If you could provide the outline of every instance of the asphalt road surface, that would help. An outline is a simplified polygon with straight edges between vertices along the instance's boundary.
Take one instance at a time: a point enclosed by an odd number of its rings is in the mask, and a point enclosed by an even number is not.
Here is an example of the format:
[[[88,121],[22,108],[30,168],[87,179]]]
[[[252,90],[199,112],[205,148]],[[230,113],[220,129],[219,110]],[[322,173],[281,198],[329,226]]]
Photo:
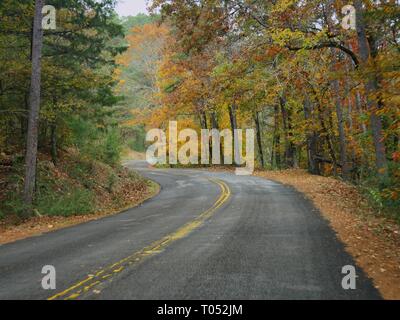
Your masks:
[[[161,193],[138,207],[119,214],[35,237],[0,246],[0,299],[380,299],[380,295],[363,272],[346,252],[327,222],[302,195],[290,188],[261,178],[237,176],[230,173],[218,173],[199,170],[157,169],[148,169],[143,162],[129,162],[127,166],[134,167],[143,174],[161,185]],[[345,264],[355,266],[357,274],[356,290],[343,290],[342,285],[342,268]],[[56,271],[56,290],[46,290],[42,288],[42,268],[46,265],[54,266]]]

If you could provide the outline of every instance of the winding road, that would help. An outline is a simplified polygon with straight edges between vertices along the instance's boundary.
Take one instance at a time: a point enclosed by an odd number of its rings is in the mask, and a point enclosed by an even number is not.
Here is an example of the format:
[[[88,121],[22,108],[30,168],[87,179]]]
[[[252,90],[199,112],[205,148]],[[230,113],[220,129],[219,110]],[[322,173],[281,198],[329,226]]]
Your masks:
[[[346,252],[330,227],[308,200],[293,189],[261,178],[238,176],[230,173],[172,169],[148,169],[144,162],[131,161],[125,164],[161,185],[161,193],[139,206],[116,215],[0,246],[0,299],[282,299],[381,299],[380,295],[369,280]],[[341,285],[344,275],[340,272],[345,265],[356,266],[357,276],[356,290],[344,290]],[[56,268],[56,290],[43,290],[41,284],[43,275],[41,271],[46,264]]]

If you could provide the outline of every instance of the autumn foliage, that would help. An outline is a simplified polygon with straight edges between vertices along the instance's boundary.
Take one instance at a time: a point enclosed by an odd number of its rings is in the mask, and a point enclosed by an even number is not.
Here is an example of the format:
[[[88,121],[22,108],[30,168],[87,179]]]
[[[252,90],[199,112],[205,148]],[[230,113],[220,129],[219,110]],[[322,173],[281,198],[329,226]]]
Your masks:
[[[342,1],[305,1],[279,0],[274,2],[237,0],[179,1],[155,0],[152,8],[161,11],[163,24],[169,29],[169,39],[164,47],[157,74],[157,89],[154,95],[159,101],[157,109],[150,113],[148,124],[162,128],[171,119],[190,123],[195,128],[255,128],[257,132],[258,162],[261,167],[275,169],[300,167],[308,169],[313,174],[334,175],[363,186],[379,206],[394,207],[399,206],[400,182],[399,141],[400,130],[399,9],[399,1],[389,1],[378,4],[368,1],[354,1],[357,17],[356,30],[346,30],[341,26],[342,8],[349,3]]]

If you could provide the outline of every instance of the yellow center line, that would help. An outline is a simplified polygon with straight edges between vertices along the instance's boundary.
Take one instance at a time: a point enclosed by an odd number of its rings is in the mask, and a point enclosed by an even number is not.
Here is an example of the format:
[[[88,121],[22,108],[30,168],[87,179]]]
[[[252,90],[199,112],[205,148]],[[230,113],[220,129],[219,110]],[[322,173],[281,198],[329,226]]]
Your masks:
[[[199,227],[208,219],[230,198],[231,192],[227,184],[220,180],[209,179],[220,187],[221,193],[219,197],[212,207],[202,213],[194,220],[186,224],[174,232],[157,241],[137,252],[103,269],[72,286],[61,292],[48,298],[47,300],[53,300],[60,299],[69,300],[78,298],[83,293],[84,293],[122,271],[127,267],[137,264],[144,260],[146,258],[157,254],[161,252],[172,243],[187,236],[190,233]]]

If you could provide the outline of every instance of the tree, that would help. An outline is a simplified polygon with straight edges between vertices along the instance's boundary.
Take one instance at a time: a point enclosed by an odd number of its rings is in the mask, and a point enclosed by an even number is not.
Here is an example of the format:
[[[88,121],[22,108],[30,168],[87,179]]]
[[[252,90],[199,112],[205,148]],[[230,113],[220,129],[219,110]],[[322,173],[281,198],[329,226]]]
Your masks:
[[[35,11],[33,24],[32,47],[32,71],[29,98],[29,111],[27,137],[25,167],[26,172],[25,175],[24,198],[26,206],[30,207],[32,204],[34,194],[36,177],[36,168],[38,141],[39,119],[41,88],[41,60],[43,41],[42,16],[43,0],[35,0]]]
[[[367,102],[370,113],[370,118],[371,128],[375,150],[376,166],[378,168],[378,172],[381,177],[387,176],[387,170],[386,149],[384,144],[383,129],[381,119],[377,113],[380,108],[379,104],[383,104],[382,100],[377,102],[375,98],[371,98],[371,94],[378,92],[378,76],[375,69],[366,81],[365,84],[365,93],[367,97]],[[359,55],[364,66],[367,66],[370,60],[374,66],[375,65],[378,52],[376,35],[372,34],[367,35],[365,23],[365,11],[361,0],[355,0],[354,4],[357,11],[357,36],[359,51]]]
[[[340,22],[343,17],[342,8],[349,3],[341,0],[274,1],[220,0],[180,1],[154,0],[153,9],[159,9],[163,21],[171,26],[171,33],[177,43],[168,55],[176,57],[183,69],[191,71],[170,82],[171,86],[164,99],[172,99],[173,103],[168,104],[166,114],[171,114],[191,96],[199,103],[197,110],[202,112],[202,128],[215,113],[222,123],[227,120],[232,128],[250,125],[249,118],[258,130],[263,127],[263,134],[257,137],[258,148],[270,153],[271,167],[305,167],[313,174],[334,174],[355,182],[367,181],[385,197],[392,192],[395,198],[399,181],[398,155],[400,137],[399,118],[399,68],[400,4],[398,0],[380,2],[354,1],[357,12],[357,30],[345,30]],[[211,65],[200,76],[198,65]],[[190,95],[181,94],[184,87],[191,87]],[[163,73],[160,77],[161,82],[171,77]],[[183,62],[190,62],[190,69]]]
[[[126,49],[123,40],[123,27],[117,18],[114,10],[115,0],[94,1],[90,0],[50,0],[45,3],[55,6],[57,10],[57,30],[41,30],[43,1],[24,0],[17,2],[10,0],[0,1],[0,57],[2,62],[0,68],[0,150],[18,160],[25,151],[25,179],[20,197],[28,208],[35,205],[35,189],[37,154],[50,152],[54,163],[63,154],[58,151],[71,144],[74,124],[71,118],[79,118],[90,119],[90,125],[94,127],[99,137],[108,132],[110,126],[116,126],[117,121],[114,106],[120,99],[113,90],[117,82],[113,76],[116,65],[116,56]]]

